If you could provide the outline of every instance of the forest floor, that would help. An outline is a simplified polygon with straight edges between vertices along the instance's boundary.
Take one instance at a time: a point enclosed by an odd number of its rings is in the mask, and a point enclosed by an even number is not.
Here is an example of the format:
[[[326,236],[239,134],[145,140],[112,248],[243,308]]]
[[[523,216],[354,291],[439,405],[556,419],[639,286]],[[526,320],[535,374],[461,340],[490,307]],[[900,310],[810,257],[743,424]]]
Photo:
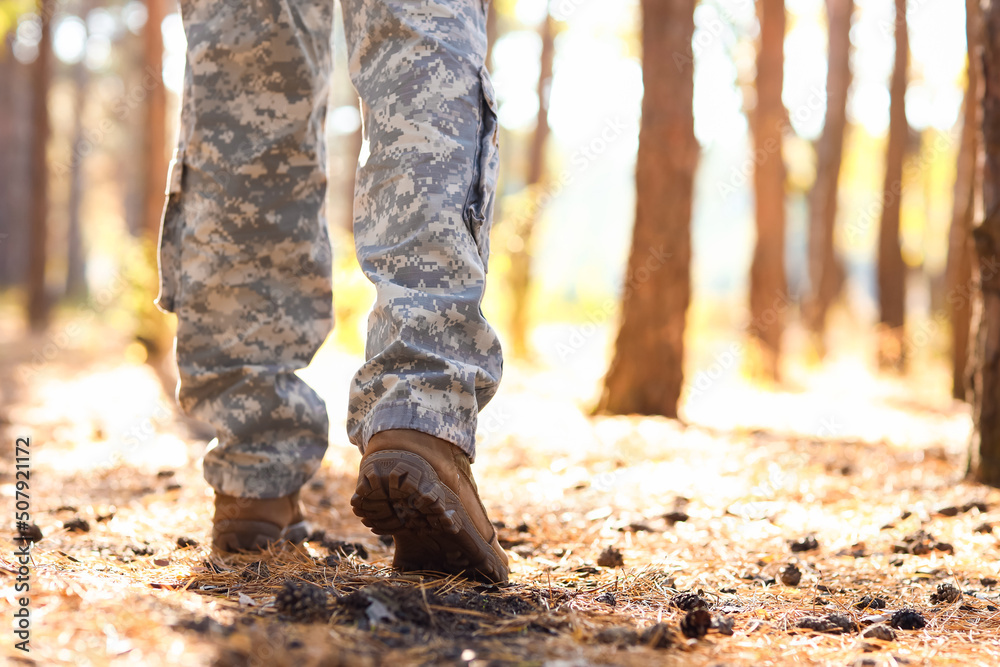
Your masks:
[[[511,585],[496,588],[459,580],[397,575],[390,570],[391,549],[365,530],[349,509],[359,457],[335,422],[331,447],[321,472],[303,490],[315,533],[306,544],[257,557],[215,557],[209,549],[212,498],[198,470],[206,433],[179,418],[156,375],[141,360],[141,352],[99,330],[59,328],[44,339],[0,331],[0,420],[4,509],[0,580],[6,617],[17,603],[14,523],[14,438],[31,437],[31,516],[43,535],[32,547],[30,654],[17,651],[15,636],[5,629],[1,654],[7,659],[43,665],[348,665],[409,664],[530,665],[895,665],[1000,665],[1000,492],[963,481],[969,408],[948,398],[945,369],[930,364],[902,378],[871,375],[862,361],[846,358],[795,374],[769,392],[742,381],[723,347],[708,350],[684,405],[685,421],[631,417],[591,417],[586,410],[604,362],[597,338],[558,363],[509,364],[503,390],[483,414],[475,475],[512,563]],[[306,374],[339,414],[355,358],[326,348]],[[278,610],[275,601],[288,582],[320,588],[313,617],[298,619]],[[540,330],[535,340],[543,352],[568,332]]]

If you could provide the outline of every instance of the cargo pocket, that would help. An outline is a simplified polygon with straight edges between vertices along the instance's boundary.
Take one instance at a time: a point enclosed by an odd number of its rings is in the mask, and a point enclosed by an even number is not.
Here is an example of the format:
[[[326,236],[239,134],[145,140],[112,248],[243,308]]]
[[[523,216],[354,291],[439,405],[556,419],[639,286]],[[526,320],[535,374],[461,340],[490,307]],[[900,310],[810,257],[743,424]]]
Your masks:
[[[175,312],[175,303],[179,288],[181,252],[181,241],[183,230],[183,219],[181,207],[182,184],[184,167],[183,152],[178,150],[170,164],[167,182],[166,201],[161,225],[158,252],[159,274],[159,295],[154,303],[165,312]]]
[[[499,168],[499,128],[497,116],[497,105],[492,83],[485,68],[480,68],[481,106],[477,148],[471,187],[468,194],[464,210],[464,219],[475,242],[485,270],[488,264],[490,236]]]

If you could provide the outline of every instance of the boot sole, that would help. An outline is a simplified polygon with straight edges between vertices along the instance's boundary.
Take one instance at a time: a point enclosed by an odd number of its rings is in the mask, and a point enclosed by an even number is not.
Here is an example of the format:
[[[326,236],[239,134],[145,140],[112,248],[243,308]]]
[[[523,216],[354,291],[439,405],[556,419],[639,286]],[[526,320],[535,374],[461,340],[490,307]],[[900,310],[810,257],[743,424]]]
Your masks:
[[[481,537],[459,497],[441,481],[431,464],[418,455],[403,451],[381,451],[369,456],[361,467],[356,491],[350,502],[354,512],[376,535],[392,535],[395,543],[394,568],[403,571],[422,571],[447,574],[461,574],[469,578],[504,584],[508,577],[507,569],[490,544]]]

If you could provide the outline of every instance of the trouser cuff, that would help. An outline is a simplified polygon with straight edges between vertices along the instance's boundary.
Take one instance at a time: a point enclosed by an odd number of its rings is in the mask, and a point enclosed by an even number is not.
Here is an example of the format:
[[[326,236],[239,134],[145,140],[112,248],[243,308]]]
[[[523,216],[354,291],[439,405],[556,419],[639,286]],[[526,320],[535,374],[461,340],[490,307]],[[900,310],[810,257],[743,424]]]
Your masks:
[[[475,458],[475,442],[476,420],[468,421],[459,419],[451,415],[438,412],[410,402],[393,402],[378,405],[367,415],[358,431],[351,435],[351,440],[363,452],[368,440],[378,432],[396,429],[406,429],[419,431],[450,442],[462,449],[473,462]]]
[[[300,489],[319,469],[327,446],[327,442],[297,443],[294,457],[274,457],[280,460],[235,462],[231,459],[252,459],[257,457],[231,452],[224,461],[216,454],[216,441],[212,442],[204,460],[203,473],[206,480],[217,492],[236,497],[262,499],[278,498],[290,495]]]

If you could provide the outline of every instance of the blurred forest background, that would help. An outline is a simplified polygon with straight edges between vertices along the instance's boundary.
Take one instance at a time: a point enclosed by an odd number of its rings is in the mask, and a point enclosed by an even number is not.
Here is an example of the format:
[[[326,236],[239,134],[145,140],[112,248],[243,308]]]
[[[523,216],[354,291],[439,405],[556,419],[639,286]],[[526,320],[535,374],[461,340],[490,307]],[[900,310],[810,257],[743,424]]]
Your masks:
[[[705,394],[723,396],[731,386],[802,388],[822,368],[879,369],[925,378],[962,400],[969,399],[969,342],[978,277],[971,233],[976,217],[978,127],[977,64],[966,37],[982,29],[958,0],[626,0],[495,0],[490,6],[490,66],[500,104],[502,167],[486,312],[501,332],[509,360],[558,371],[590,388],[580,402],[606,412],[698,417]],[[156,291],[155,246],[166,172],[175,134],[186,46],[177,5],[169,0],[1,0],[0,5],[0,328],[5,341],[36,335],[28,366],[63,348],[84,346],[92,323],[121,334],[125,359],[153,364],[169,387],[172,322],[151,305]],[[346,73],[346,53],[338,11],[335,77],[327,125],[330,147],[328,219],[335,240],[337,328],[330,345],[359,356],[372,292],[356,267],[350,236],[354,167],[363,148],[357,100]]]
[[[302,376],[328,401],[333,447],[301,495],[315,530],[301,547],[221,560],[210,553],[211,490],[200,477],[199,462],[213,432],[180,416],[174,403],[173,318],[156,310],[156,241],[184,74],[185,40],[174,0],[0,0],[0,454],[30,436],[32,524],[32,654],[45,664],[225,665],[412,664],[590,664],[801,665],[1000,664],[1000,424],[1000,0],[492,0],[488,62],[499,101],[501,173],[485,309],[505,345],[504,382],[478,422],[476,476],[512,568],[510,588],[396,577],[390,551],[347,511],[361,457],[343,433],[349,381],[361,361],[373,291],[356,264],[351,233],[355,164],[364,150],[357,98],[347,76],[342,22],[335,27],[335,78],[326,126],[329,146],[327,217],[335,247],[335,330]],[[276,596],[289,582],[313,581],[331,593],[327,618],[300,624],[277,610]],[[0,594],[13,602],[17,563],[0,555]],[[15,497],[14,476],[0,469],[0,496]]]

